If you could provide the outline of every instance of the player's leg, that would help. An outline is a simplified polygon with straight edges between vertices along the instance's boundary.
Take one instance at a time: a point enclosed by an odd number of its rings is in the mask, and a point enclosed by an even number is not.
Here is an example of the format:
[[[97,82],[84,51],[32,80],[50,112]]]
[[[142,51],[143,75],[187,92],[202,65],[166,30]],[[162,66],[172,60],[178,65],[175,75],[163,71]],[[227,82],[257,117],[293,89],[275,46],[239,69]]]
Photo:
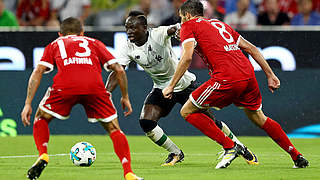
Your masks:
[[[212,119],[205,115],[206,114],[200,113],[203,111],[196,107],[189,99],[183,106],[180,112],[182,117],[188,122],[194,126],[198,129],[204,134],[208,136],[208,137],[222,145],[224,149],[230,149],[234,147],[234,145],[233,141],[220,130]]]
[[[136,176],[133,172],[131,168],[131,158],[129,146],[127,139],[125,135],[121,130],[117,118],[116,118],[108,122],[99,121],[103,128],[108,132],[113,143],[114,150],[120,161],[122,165],[124,172],[124,176],[126,180],[143,180],[143,178]]]
[[[163,97],[162,90],[155,88],[149,94],[146,98],[145,103],[142,109],[139,122],[142,129],[145,133],[148,138],[160,147],[166,149],[169,153],[168,157],[165,162],[162,166],[172,166],[179,162],[183,161],[184,155],[180,148],[172,141],[159,125],[157,122],[161,117],[165,117],[171,110],[175,104],[174,100],[167,99]]]
[[[104,92],[106,93],[94,95],[81,96],[81,99],[79,103],[83,105],[86,111],[88,118],[89,122],[100,122],[103,128],[108,132],[113,143],[114,150],[120,161],[122,165],[124,172],[124,176],[126,180],[140,180],[144,179],[137,176],[132,172],[131,166],[131,158],[129,146],[127,139],[125,135],[121,130],[118,122],[116,110],[111,100],[111,96],[109,92]]]
[[[221,121],[216,119],[213,114],[213,112],[209,109],[207,109],[202,111],[203,113],[213,120],[218,127],[218,128],[222,130],[223,133],[227,136],[234,142],[235,142],[240,145],[244,148],[244,152],[243,156],[247,163],[250,164],[258,164],[258,161],[255,155],[244,145],[239,141],[235,135],[224,122]],[[198,88],[200,84],[195,82],[192,82],[187,88],[180,92],[176,93],[178,97],[178,102],[183,105],[189,98],[189,95]]]
[[[243,155],[244,151],[242,146],[235,143],[219,129],[213,120],[201,112],[206,111],[210,107],[214,107],[218,109],[221,109],[231,104],[234,96],[232,93],[232,85],[228,84],[221,84],[214,79],[210,79],[204,83],[191,93],[189,99],[184,105],[181,110],[181,114],[187,121],[193,125],[210,138],[218,142],[225,150],[224,154],[221,161],[217,164],[216,169],[221,168],[225,168],[230,165],[233,160],[240,155]]]
[[[26,176],[30,179],[34,179],[39,177],[44,169],[47,165],[49,161],[49,157],[48,154],[47,149],[49,138],[49,129],[48,125],[49,123],[53,118],[53,116],[39,109],[38,109],[35,116],[33,127],[33,135],[37,149],[38,149],[39,155],[38,159],[36,161],[28,171]]]
[[[205,111],[202,112],[206,115],[213,120],[214,120],[215,123],[219,129],[221,129],[224,134],[229,137],[232,141],[237,143],[238,144],[243,145],[237,138],[235,135],[223,121],[218,120],[214,117],[213,112],[209,109]]]
[[[36,146],[39,152],[39,157],[32,167],[28,171],[28,178],[31,179],[39,178],[40,174],[47,165],[49,160],[48,152],[47,151],[47,147],[49,139],[49,129],[48,124],[54,117],[60,119],[67,119],[72,107],[77,100],[72,96],[61,96],[59,92],[56,91],[49,87],[45,95],[39,105],[39,107],[36,113],[33,126],[33,134]]]
[[[124,171],[124,175],[126,180],[139,180],[143,178],[141,178],[136,176],[133,172],[131,168],[131,158],[129,146],[127,139],[125,135],[121,130],[117,118],[116,118],[109,122],[107,122],[99,121],[103,128],[108,132],[113,143],[114,150],[120,161],[122,165]]]
[[[227,136],[234,142],[242,146],[244,151],[244,152],[242,155],[242,156],[248,164],[254,165],[258,165],[259,164],[257,156],[248,148],[242,143],[241,143],[235,135],[224,122],[221,121],[214,118],[212,111],[210,111],[209,109],[203,113],[207,115],[207,116],[214,120],[216,125],[221,129],[223,133]]]
[[[280,124],[270,118],[265,116],[262,110],[251,110],[247,108],[244,109],[244,110],[249,119],[259,127],[265,131],[280,147],[288,153],[289,153],[295,165],[293,166],[296,168],[303,168],[307,167],[309,163],[308,162],[302,155],[294,146],[289,139],[286,134],[281,127]]]
[[[265,116],[261,108],[262,99],[258,84],[255,78],[243,82],[245,83],[240,82],[234,87],[238,88],[241,87],[245,87],[245,91],[242,91],[242,95],[237,99],[235,99],[235,105],[239,106],[244,107],[244,111],[249,119],[255,124],[266,132],[280,147],[290,154],[294,162],[296,167],[304,167],[308,166],[308,161],[304,159],[300,152],[298,152],[289,139],[286,134],[278,123],[270,118]]]
[[[183,118],[198,129],[204,134],[221,145],[222,145],[225,150],[224,156],[223,157],[221,161],[217,164],[216,169],[223,168],[225,168],[230,165],[233,160],[239,155],[243,154],[243,148],[239,145],[235,143],[219,129],[213,120],[201,112],[201,110],[196,107],[189,99],[184,105],[181,110],[180,112]]]
[[[158,124],[157,122],[160,118],[164,116],[164,109],[156,105],[150,104],[145,104],[142,109],[141,116],[139,121],[142,129],[145,133],[148,138],[160,147],[161,147],[168,151],[169,153],[168,157],[165,161],[165,163],[161,165],[163,166],[172,166],[179,162],[183,161],[184,157],[184,155],[180,148],[173,142]]]

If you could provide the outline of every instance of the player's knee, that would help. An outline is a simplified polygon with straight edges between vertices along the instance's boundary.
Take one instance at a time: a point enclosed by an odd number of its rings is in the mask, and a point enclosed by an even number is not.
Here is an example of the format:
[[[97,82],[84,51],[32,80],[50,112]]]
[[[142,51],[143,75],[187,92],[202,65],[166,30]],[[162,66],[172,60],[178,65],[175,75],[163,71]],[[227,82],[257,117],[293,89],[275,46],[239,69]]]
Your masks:
[[[188,110],[185,108],[181,108],[180,113],[181,116],[185,119],[186,119],[186,117],[190,114]]]
[[[110,134],[118,130],[121,130],[119,125],[117,121],[115,120],[111,120],[113,121],[107,122],[99,121],[99,122],[104,129]]]
[[[152,120],[145,119],[141,119],[139,120],[140,126],[145,133],[149,132],[154,129],[157,125],[157,122]]]
[[[33,124],[36,125],[40,120],[41,122],[41,120],[46,122],[48,124],[51,122],[52,118],[48,118],[41,116],[36,116],[34,119],[34,120]]]
[[[222,122],[219,120],[215,119],[215,123],[219,129],[222,129]]]
[[[48,123],[52,122],[51,121],[54,117],[51,115],[45,112],[40,109],[38,109],[35,116],[34,121],[34,123],[39,120],[42,119],[40,120],[44,120]]]

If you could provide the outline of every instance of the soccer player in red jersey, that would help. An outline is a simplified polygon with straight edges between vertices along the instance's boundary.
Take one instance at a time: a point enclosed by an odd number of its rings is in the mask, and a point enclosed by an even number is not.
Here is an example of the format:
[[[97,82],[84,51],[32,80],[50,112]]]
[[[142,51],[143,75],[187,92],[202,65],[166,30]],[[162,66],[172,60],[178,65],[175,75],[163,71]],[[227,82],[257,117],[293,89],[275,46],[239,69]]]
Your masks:
[[[28,171],[27,175],[29,179],[34,179],[38,178],[43,170],[47,165],[49,160],[47,149],[49,138],[49,130],[48,125],[53,118],[67,119],[73,106],[80,103],[85,109],[89,122],[100,122],[104,129],[109,133],[112,140],[115,152],[119,158],[124,170],[124,175],[126,180],[137,180],[142,179],[134,174],[131,168],[131,160],[129,146],[126,137],[119,127],[117,116],[117,112],[112,102],[110,93],[105,89],[101,74],[101,65],[106,69],[110,69],[115,72],[121,91],[122,96],[121,101],[122,107],[127,110],[124,114],[126,116],[132,113],[132,109],[128,94],[127,85],[127,78],[124,70],[111,53],[107,50],[105,45],[101,41],[84,36],[83,24],[77,19],[71,17],[64,20],[60,26],[59,38],[58,38],[46,46],[43,56],[37,66],[32,73],[29,80],[25,105],[21,113],[22,122],[26,126],[30,126],[30,119],[32,112],[31,104],[41,80],[43,74],[52,71],[56,64],[58,71],[53,80],[52,86],[48,88],[47,92],[40,103],[34,119],[33,128],[33,134],[36,146],[39,152],[39,157],[32,167]]]
[[[245,51],[253,57],[257,63],[261,66],[267,77],[269,90],[273,92],[280,87],[280,82],[257,48],[252,44],[246,40],[228,25],[216,19],[207,19],[203,18],[203,4],[197,0],[187,0],[180,8],[180,15],[182,19],[182,25],[180,35],[183,48],[182,56],[171,82],[163,91],[164,96],[168,98],[172,98],[172,93],[175,86],[189,66],[192,60],[192,55],[195,50],[207,65],[210,71],[211,78],[191,93],[189,100],[184,105],[181,110],[182,117],[212,139],[216,141],[224,147],[225,153],[222,161],[217,164],[216,168],[225,168],[243,151],[236,145],[217,128],[215,124],[210,122],[210,118],[203,114],[201,110],[212,107],[220,109],[233,103],[237,106],[243,108],[245,113],[250,120],[263,130],[283,149],[289,153],[294,163],[294,168],[303,168],[308,166],[308,162],[290,141],[280,125],[269,117],[265,116],[261,108],[262,99],[252,65],[241,50]]]

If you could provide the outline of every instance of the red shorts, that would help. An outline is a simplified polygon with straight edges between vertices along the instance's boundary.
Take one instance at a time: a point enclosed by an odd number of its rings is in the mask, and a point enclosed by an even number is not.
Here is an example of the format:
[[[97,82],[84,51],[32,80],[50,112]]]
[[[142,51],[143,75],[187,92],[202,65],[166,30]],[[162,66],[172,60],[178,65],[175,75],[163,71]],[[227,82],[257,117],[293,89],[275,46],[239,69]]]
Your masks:
[[[78,95],[66,95],[50,87],[49,87],[45,95],[39,105],[39,108],[45,112],[59,119],[63,120],[68,118],[71,110],[73,106],[77,104],[81,104],[84,108],[86,112],[89,122],[96,122],[98,121],[109,122],[116,118],[117,118],[117,113],[116,109],[113,104],[111,98],[111,94],[105,90],[105,93],[100,94]]]
[[[219,82],[212,78],[207,81],[190,94],[190,99],[194,105],[200,108],[204,108],[213,107],[217,109],[221,109],[233,103],[237,106],[245,108],[252,110],[259,110],[261,107],[262,99],[258,84],[255,78],[253,78],[246,80],[230,83]]]

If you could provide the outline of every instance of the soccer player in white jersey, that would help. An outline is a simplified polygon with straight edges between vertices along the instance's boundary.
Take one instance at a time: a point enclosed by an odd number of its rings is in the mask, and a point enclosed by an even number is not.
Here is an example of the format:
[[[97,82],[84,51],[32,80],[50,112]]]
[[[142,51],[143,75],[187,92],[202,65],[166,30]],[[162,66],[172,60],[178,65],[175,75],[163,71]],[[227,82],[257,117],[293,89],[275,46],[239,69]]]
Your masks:
[[[164,98],[162,91],[169,84],[178,64],[178,60],[173,52],[171,44],[171,37],[174,36],[179,29],[179,25],[167,26],[162,26],[157,28],[149,29],[147,27],[147,21],[142,12],[136,11],[131,11],[126,21],[125,26],[128,37],[127,44],[122,48],[118,58],[119,62],[118,63],[124,66],[128,65],[132,61],[134,61],[141,66],[144,70],[152,78],[154,85],[152,90],[147,96],[144,102],[139,121],[142,129],[153,142],[167,150],[169,153],[168,157],[162,165],[163,166],[172,166],[185,159],[182,151],[164,132],[157,122],[160,118],[168,115],[176,103],[183,104],[188,100],[190,93],[198,87],[195,82],[196,78],[195,75],[187,71],[175,87],[173,98],[171,99]],[[225,123],[222,122],[215,119],[209,111],[203,112],[208,115],[225,134],[238,144],[242,145],[245,150],[244,157],[248,164],[258,164],[257,157],[236,138]],[[110,73],[106,87],[110,92],[114,90],[117,84],[116,83],[115,73]]]

